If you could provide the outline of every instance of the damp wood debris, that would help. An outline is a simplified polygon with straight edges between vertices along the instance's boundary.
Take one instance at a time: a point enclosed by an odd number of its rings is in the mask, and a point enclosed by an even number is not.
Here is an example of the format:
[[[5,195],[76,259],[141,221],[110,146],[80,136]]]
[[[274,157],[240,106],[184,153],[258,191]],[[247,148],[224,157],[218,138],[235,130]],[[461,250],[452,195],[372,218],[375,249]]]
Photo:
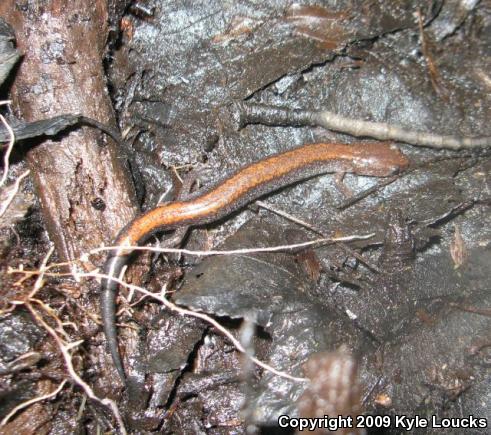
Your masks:
[[[292,431],[306,426],[321,434],[335,425],[338,433],[374,433],[375,426],[393,435],[413,424],[434,434],[447,422],[457,434],[470,424],[476,434],[489,432],[491,378],[489,374],[490,327],[491,153],[491,10],[486,2],[451,0],[272,2],[164,2],[131,0],[52,2],[3,0],[0,4],[0,319],[0,433],[264,433],[284,427]]]

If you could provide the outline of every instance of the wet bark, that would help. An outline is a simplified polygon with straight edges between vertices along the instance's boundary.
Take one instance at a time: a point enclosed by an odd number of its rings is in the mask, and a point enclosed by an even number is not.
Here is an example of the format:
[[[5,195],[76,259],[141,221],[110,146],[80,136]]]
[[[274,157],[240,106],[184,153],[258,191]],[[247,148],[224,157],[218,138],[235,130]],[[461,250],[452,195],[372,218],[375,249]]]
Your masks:
[[[108,32],[108,19],[107,2],[103,0],[89,2],[82,0],[29,1],[20,3],[13,0],[6,0],[0,4],[0,14],[15,28],[18,48],[24,56],[12,89],[13,108],[27,121],[42,119],[65,113],[80,113],[114,127],[115,119],[107,89],[102,61]],[[122,153],[114,142],[99,132],[84,126],[76,129],[54,141],[48,140],[34,147],[28,152],[27,159],[41,202],[50,237],[54,242],[61,259],[73,259],[89,249],[111,241],[119,229],[133,217],[136,211],[133,188],[123,164]]]

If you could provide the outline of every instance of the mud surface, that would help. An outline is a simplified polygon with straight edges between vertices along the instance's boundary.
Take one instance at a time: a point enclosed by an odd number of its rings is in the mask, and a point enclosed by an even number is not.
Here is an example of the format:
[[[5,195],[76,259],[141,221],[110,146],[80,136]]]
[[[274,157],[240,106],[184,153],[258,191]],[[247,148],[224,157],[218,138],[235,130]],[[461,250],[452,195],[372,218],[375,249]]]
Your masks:
[[[368,415],[417,415],[427,418],[491,416],[490,354],[491,342],[490,162],[488,150],[452,151],[397,145],[410,160],[410,168],[387,183],[372,177],[326,175],[310,179],[263,198],[268,204],[316,227],[318,233],[257,206],[246,208],[212,225],[193,229],[183,245],[189,249],[234,249],[287,245],[326,236],[372,235],[368,238],[342,244],[330,243],[294,251],[199,258],[191,255],[134,256],[132,277],[151,291],[163,291],[179,305],[211,315],[236,336],[251,355],[292,376],[313,378],[304,365],[315,354],[344,349],[357,361],[361,411]],[[236,130],[229,107],[235,101],[317,110],[328,110],[353,118],[398,124],[410,129],[463,136],[491,136],[491,9],[485,1],[343,1],[294,4],[280,0],[265,2],[112,2],[108,8],[109,29],[103,62],[112,104],[127,144],[118,151],[122,166],[130,168],[138,199],[132,206],[145,210],[175,197],[179,188],[176,173],[186,180],[197,176],[200,183],[194,189],[205,189],[248,163],[308,142],[364,142],[352,137],[312,127],[277,127],[255,124]],[[37,298],[52,306],[59,320],[76,325],[65,328],[71,341],[86,340],[73,354],[75,368],[99,396],[115,399],[129,433],[239,433],[272,431],[282,413],[297,417],[299,398],[310,394],[303,382],[282,378],[249,362],[225,337],[203,320],[177,314],[136,293],[130,303],[123,290],[118,320],[122,356],[131,382],[125,393],[118,382],[97,322],[98,301],[94,283],[76,283],[69,277],[48,277]],[[11,305],[33,290],[35,276],[15,286],[22,275],[8,274],[8,268],[39,268],[53,230],[37,202],[36,184],[29,183],[20,190],[17,216],[2,225],[3,312],[0,323],[1,418],[23,401],[52,392],[68,375],[53,339],[25,307]],[[57,398],[17,413],[6,428],[27,427],[26,413],[33,412],[32,434],[117,428],[113,415],[99,404],[86,399],[70,379]],[[10,180],[24,170],[23,153],[18,152]],[[75,219],[74,235],[85,230],[83,220]],[[489,434],[489,428],[471,429],[467,433]],[[122,225],[115,221],[108,233],[114,234]],[[18,358],[25,354],[28,362],[18,368]],[[77,206],[91,206],[90,200],[80,199]],[[60,251],[50,261],[67,257]],[[448,429],[445,433],[462,433],[462,429]],[[390,427],[381,433],[400,433]],[[420,433],[437,433],[429,427]]]

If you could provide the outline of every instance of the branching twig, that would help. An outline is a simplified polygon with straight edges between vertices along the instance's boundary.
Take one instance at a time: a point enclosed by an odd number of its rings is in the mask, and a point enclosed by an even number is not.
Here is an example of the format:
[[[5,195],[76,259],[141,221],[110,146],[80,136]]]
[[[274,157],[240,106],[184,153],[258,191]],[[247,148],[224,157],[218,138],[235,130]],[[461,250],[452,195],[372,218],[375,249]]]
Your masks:
[[[63,357],[67,371],[70,377],[85,393],[91,399],[107,407],[111,410],[115,417],[121,432],[124,435],[127,433],[119,410],[115,402],[107,398],[102,399],[97,396],[90,387],[78,374],[74,368],[72,361],[71,350],[80,345],[84,341],[68,342],[64,341],[58,334],[43,318],[33,307],[33,303],[40,305],[43,310],[47,311],[50,316],[54,316],[43,302],[33,298],[42,286],[43,281],[48,267],[47,263],[54,249],[50,249],[44,258],[40,267],[34,288],[25,300],[19,301],[11,301],[16,305],[22,305],[26,307],[32,315],[37,323],[41,325],[55,341]],[[62,323],[58,318],[57,323],[62,330]]]
[[[113,400],[106,398],[101,399],[96,395],[88,384],[78,375],[73,366],[70,350],[81,343],[82,341],[66,344],[58,335],[55,330],[50,327],[33,307],[30,303],[26,302],[26,307],[31,313],[35,319],[51,336],[55,341],[64,359],[67,370],[70,376],[75,383],[82,388],[86,395],[91,399],[98,402],[103,405],[108,407],[114,415],[119,426],[120,430],[124,435],[126,432],[124,424],[118,408],[116,404]]]
[[[35,282],[33,290],[31,292],[27,298],[32,299],[42,286],[43,284],[43,280],[46,269],[47,263],[49,260],[54,251],[54,245],[52,245],[43,259],[39,268],[40,273],[39,274]]]
[[[205,314],[177,306],[162,295],[152,293],[144,288],[126,283],[121,279],[98,273],[96,271],[88,273],[79,273],[74,266],[71,273],[50,273],[49,270],[61,266],[55,264],[47,265],[48,261],[53,251],[52,247],[43,260],[38,270],[34,271],[9,269],[8,273],[21,273],[28,277],[37,276],[33,289],[25,300],[19,301],[10,301],[15,305],[23,305],[30,311],[34,318],[49,334],[55,341],[63,357],[70,378],[85,392],[86,396],[110,408],[116,419],[122,433],[126,433],[120,413],[115,402],[106,398],[102,399],[95,395],[91,387],[80,378],[73,366],[71,354],[72,349],[79,345],[82,341],[70,343],[61,338],[55,329],[49,325],[35,308],[33,304],[37,304],[52,317],[53,315],[48,306],[34,297],[42,287],[45,276],[72,275],[78,282],[82,278],[86,277],[102,279],[112,279],[131,290],[140,292],[143,296],[155,299],[171,310],[180,314],[198,318],[210,324],[228,338],[239,352],[244,353],[258,366],[278,376],[297,382],[308,382],[305,378],[294,376],[276,369],[254,357],[250,356],[240,342],[225,328],[213,318]],[[179,249],[147,247],[129,247],[123,246],[95,249],[85,256],[107,250],[117,249],[147,250],[157,252],[177,252],[200,256],[217,255],[247,254],[257,252],[270,252],[293,249],[321,243],[365,239],[373,237],[373,234],[334,238],[324,238],[297,244],[277,246],[268,248],[230,250],[226,251],[195,251]],[[62,329],[62,324],[57,322],[59,328]],[[60,265],[67,265],[66,261]]]
[[[142,287],[130,284],[119,278],[95,272],[82,273],[74,272],[75,279],[80,280],[80,278],[86,277],[102,279],[106,279],[114,281],[130,290],[136,291],[141,293],[160,302],[171,310],[183,315],[191,316],[205,321],[213,326],[225,335],[233,344],[239,352],[243,353],[252,360],[255,364],[276,375],[297,382],[307,382],[308,379],[293,376],[278,370],[248,354],[240,342],[225,328],[214,319],[206,314],[179,307],[168,300],[168,299],[161,295],[153,293]]]
[[[280,371],[250,355],[238,340],[225,328],[212,318],[206,314],[186,309],[179,307],[171,302],[163,296],[157,296],[156,299],[163,303],[167,308],[180,314],[198,318],[205,321],[213,326],[227,337],[232,343],[238,351],[246,355],[253,362],[260,367],[272,373],[277,376],[297,382],[308,382],[308,379],[300,377],[296,377]],[[148,292],[147,296],[152,296],[152,293]]]

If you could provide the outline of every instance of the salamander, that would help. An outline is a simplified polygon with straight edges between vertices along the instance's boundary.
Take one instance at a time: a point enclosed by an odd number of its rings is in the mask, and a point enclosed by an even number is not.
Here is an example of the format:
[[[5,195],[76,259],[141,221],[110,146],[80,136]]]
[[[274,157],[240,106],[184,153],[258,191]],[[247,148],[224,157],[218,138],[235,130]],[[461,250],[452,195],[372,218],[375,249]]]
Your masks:
[[[132,251],[129,247],[144,243],[154,232],[172,230],[185,226],[198,226],[216,221],[239,209],[256,199],[291,184],[325,173],[342,172],[370,176],[384,177],[394,174],[408,166],[408,160],[401,152],[385,143],[364,143],[356,145],[348,145],[332,143],[315,143],[306,145],[262,159],[245,167],[204,192],[198,191],[187,200],[174,202],[158,206],[134,219],[119,232],[113,244],[120,248],[110,251],[104,266],[104,275],[118,278]],[[121,380],[126,384],[126,378],[118,348],[118,343],[115,322],[115,302],[118,286],[116,281],[107,278],[102,280],[101,289],[101,309],[104,331],[112,358]]]

